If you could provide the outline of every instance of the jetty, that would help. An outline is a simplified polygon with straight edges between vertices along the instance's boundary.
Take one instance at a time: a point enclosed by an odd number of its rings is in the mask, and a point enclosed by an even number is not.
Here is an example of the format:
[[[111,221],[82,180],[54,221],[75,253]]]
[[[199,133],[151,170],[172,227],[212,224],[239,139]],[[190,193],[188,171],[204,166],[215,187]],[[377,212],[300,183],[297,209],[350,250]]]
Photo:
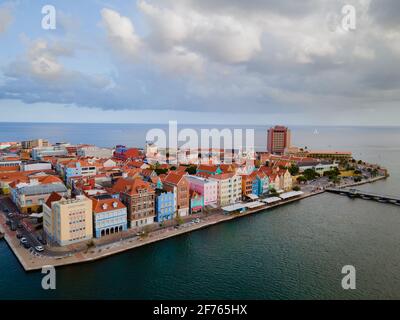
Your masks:
[[[379,194],[366,191],[359,190],[357,189],[327,188],[326,191],[329,192],[347,196],[350,198],[358,198],[366,200],[371,200],[376,201],[382,203],[388,203],[398,205],[400,206],[400,196],[387,195],[383,194]]]

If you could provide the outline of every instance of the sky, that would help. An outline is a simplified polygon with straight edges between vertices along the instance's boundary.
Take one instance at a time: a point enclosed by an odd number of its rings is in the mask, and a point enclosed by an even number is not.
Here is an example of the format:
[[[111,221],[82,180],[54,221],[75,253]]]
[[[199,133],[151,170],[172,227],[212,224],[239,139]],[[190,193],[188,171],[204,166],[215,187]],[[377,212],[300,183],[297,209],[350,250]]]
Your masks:
[[[331,125],[400,125],[400,0],[276,0],[142,0],[32,1],[26,0],[0,1],[0,122],[88,122],[111,123],[165,123],[172,119],[182,123],[242,124]],[[46,16],[42,9],[46,4],[55,7],[55,29],[44,29],[41,22]]]

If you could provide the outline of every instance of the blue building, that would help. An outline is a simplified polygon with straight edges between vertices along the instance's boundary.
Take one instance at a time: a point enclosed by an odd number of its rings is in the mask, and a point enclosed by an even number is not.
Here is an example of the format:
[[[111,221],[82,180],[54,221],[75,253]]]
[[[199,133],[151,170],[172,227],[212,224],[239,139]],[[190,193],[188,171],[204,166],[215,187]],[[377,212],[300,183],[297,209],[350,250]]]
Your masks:
[[[258,172],[257,173],[256,179],[257,181],[257,193],[254,194],[257,194],[259,196],[263,195],[268,194],[269,190],[269,180],[268,176],[264,173],[260,171]]]
[[[156,190],[156,199],[155,204],[156,214],[155,221],[158,222],[162,222],[166,220],[172,220],[175,216],[175,194],[172,192],[168,192],[163,190],[157,189]]]
[[[123,203],[119,200],[109,197],[108,198],[102,197],[92,199],[93,203],[93,220],[94,236],[97,238],[111,234],[122,232],[127,230],[127,209]]]

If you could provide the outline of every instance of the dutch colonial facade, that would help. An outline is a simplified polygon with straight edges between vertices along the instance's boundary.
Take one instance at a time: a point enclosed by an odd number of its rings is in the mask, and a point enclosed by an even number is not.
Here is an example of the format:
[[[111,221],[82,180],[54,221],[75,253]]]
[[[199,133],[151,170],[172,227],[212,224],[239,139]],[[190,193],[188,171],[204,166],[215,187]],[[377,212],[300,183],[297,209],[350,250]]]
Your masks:
[[[120,232],[127,230],[127,209],[123,203],[117,199],[115,199],[111,198],[96,198],[92,200],[93,204],[93,217],[94,237],[99,238],[103,236]]]
[[[234,173],[223,173],[225,174],[214,175],[209,179],[217,182],[217,206],[224,206],[236,203],[240,201],[242,197],[242,180],[241,176],[237,175]]]
[[[155,190],[151,187],[150,183],[146,182],[139,178],[131,179],[127,179],[119,178],[113,187],[113,193],[120,193],[120,200],[124,203],[127,208],[129,226],[132,228],[136,228],[145,226],[154,223],[155,215]]]
[[[177,215],[181,217],[189,215],[189,183],[186,178],[184,174],[176,173],[171,171],[165,178],[163,182],[164,189],[168,191],[172,192],[176,194],[176,205]]]

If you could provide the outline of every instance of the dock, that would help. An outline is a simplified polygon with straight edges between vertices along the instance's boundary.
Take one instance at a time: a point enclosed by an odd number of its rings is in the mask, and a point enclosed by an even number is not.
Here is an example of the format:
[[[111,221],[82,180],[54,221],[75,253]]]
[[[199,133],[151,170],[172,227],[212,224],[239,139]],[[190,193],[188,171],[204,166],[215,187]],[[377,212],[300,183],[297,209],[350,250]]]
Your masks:
[[[364,191],[356,189],[331,188],[327,188],[326,191],[329,192],[347,196],[350,198],[358,198],[366,200],[371,200],[376,201],[382,203],[388,203],[398,205],[400,206],[400,196],[396,196],[390,195],[380,194]]]

